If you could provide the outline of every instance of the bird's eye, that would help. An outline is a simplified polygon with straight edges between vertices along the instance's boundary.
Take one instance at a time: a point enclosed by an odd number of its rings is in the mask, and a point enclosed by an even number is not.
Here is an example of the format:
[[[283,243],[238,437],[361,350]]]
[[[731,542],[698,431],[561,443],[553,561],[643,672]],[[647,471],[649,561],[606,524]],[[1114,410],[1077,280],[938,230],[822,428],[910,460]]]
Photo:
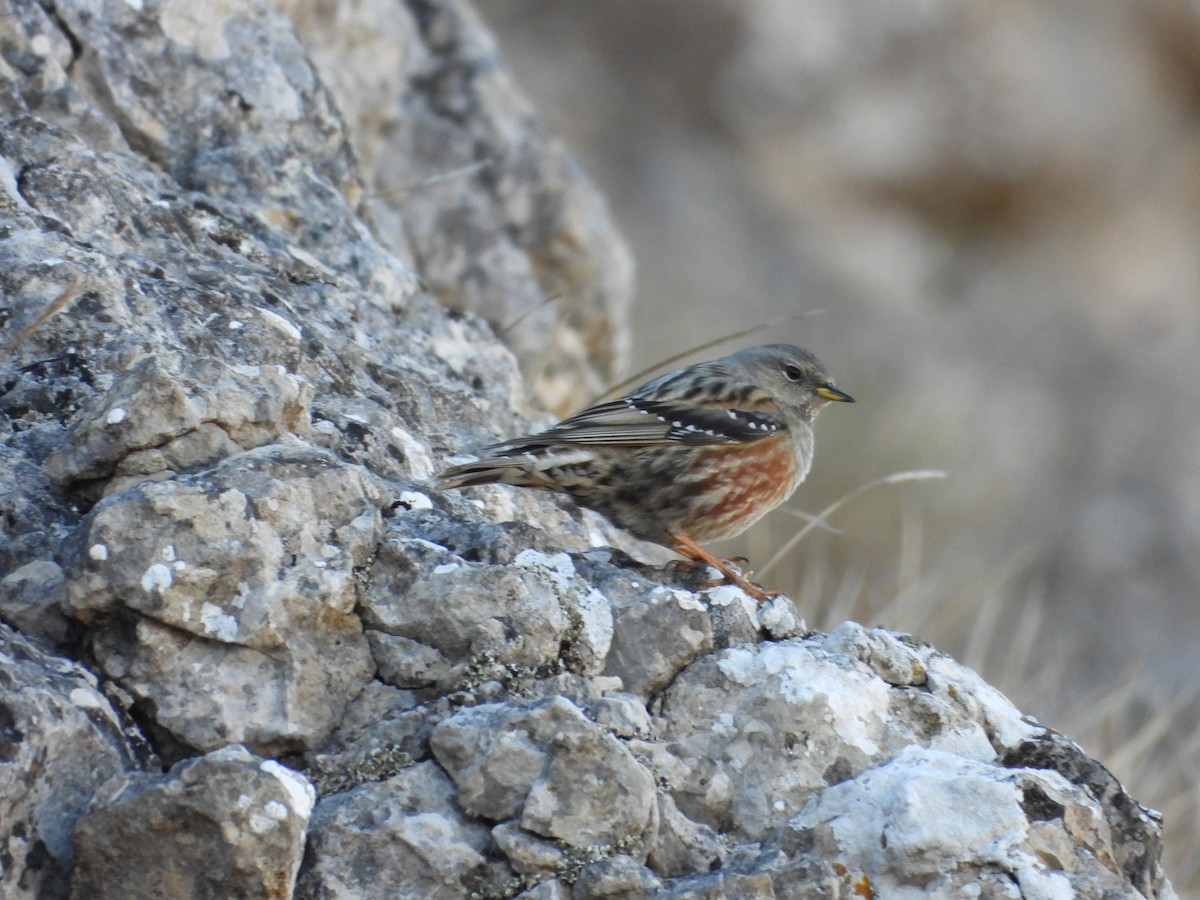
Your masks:
[[[804,376],[802,371],[797,365],[789,364],[784,367],[784,374],[791,382],[800,382]]]

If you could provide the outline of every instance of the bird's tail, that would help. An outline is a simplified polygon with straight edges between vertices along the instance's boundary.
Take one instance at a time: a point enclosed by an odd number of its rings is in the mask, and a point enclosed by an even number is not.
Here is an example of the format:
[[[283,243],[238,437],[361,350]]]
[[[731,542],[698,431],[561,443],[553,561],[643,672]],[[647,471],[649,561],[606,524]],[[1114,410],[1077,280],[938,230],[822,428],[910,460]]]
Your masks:
[[[472,486],[492,484],[506,484],[525,487],[550,487],[552,483],[526,460],[499,458],[486,458],[478,461],[452,466],[439,474],[436,486],[439,491]]]

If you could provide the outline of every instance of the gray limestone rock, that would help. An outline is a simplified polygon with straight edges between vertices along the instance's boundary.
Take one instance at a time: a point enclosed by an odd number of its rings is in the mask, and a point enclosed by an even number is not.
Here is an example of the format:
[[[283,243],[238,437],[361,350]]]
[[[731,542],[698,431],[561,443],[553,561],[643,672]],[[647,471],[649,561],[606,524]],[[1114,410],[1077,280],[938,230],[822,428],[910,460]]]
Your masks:
[[[959,694],[969,679],[984,687],[970,671],[954,665],[955,677],[931,681],[930,690],[901,692],[880,678],[856,657],[841,651],[846,641],[819,635],[806,639],[736,647],[706,657],[683,672],[665,693],[661,734],[681,767],[669,773],[678,804],[689,817],[755,841],[781,825],[813,793],[868,769],[914,742],[951,751],[972,759],[993,759],[995,731],[1001,727],[1018,736],[1034,731],[999,695],[978,697],[983,709],[964,711]],[[927,659],[937,655],[927,647],[921,654]],[[946,662],[939,660],[928,665],[946,667]]]
[[[612,692],[602,697],[589,705],[588,711],[597,723],[620,738],[649,737],[653,727],[651,715],[642,701],[637,696],[623,692]]]
[[[565,848],[552,841],[525,830],[515,821],[510,820],[494,827],[491,833],[497,847],[508,860],[513,869],[528,881],[551,877],[570,865],[570,856]]]
[[[657,795],[659,827],[649,853],[647,863],[658,875],[665,877],[680,877],[699,872],[705,872],[718,868],[725,857],[725,850],[718,841],[716,832],[710,827],[694,822],[679,812],[672,795],[661,792]]]
[[[516,895],[523,900],[568,900],[571,896],[570,888],[561,879],[550,879]]]
[[[620,854],[589,864],[583,868],[574,884],[571,894],[572,900],[599,900],[603,898],[621,898],[625,900],[650,900],[657,895],[662,883],[651,871],[628,855]]]
[[[701,598],[689,591],[658,585],[642,595],[613,605],[614,635],[612,649],[607,661],[606,673],[620,677],[627,690],[645,699],[668,685],[678,672],[713,646],[713,623]]]
[[[882,628],[866,629],[856,623],[846,622],[831,631],[823,645],[831,652],[848,654],[858,659],[886,683],[893,686],[922,686],[928,682],[921,660],[921,648],[905,635],[896,635]]]
[[[70,638],[72,631],[70,622],[60,609],[65,578],[62,568],[57,563],[47,560],[36,560],[18,568],[0,580],[0,618],[25,634],[41,636],[58,643],[64,643]]]
[[[354,571],[366,562],[380,533],[379,489],[363,470],[304,446],[272,445],[233,456],[204,473],[140,485],[102,501],[83,521],[65,548],[65,610],[91,626],[98,665],[155,713],[155,722],[186,745],[208,750],[235,740],[263,750],[316,746],[333,730],[347,701],[360,691],[372,672],[370,656],[355,609],[358,594]]]
[[[47,474],[61,484],[110,475],[116,463],[125,461],[136,451],[156,450],[168,458],[179,455],[163,448],[206,425],[216,425],[237,449],[252,449],[287,434],[307,431],[312,386],[278,366],[230,366],[202,361],[186,364],[178,354],[147,356],[119,377],[93,407],[81,413],[47,462]],[[228,448],[217,445],[208,453],[193,451],[184,458],[192,464],[216,461],[229,453]]]
[[[319,801],[311,824],[309,848],[295,894],[297,900],[364,900],[406,897],[450,900],[490,886],[494,889],[512,875],[507,867],[487,858],[491,841],[487,827],[465,815],[455,801],[454,783],[435,764],[427,762],[406,769],[384,780]]]
[[[1142,806],[1131,798],[1120,783],[1103,765],[1087,756],[1080,747],[1061,735],[1051,731],[1044,731],[1006,748],[999,761],[1007,768],[1039,770],[1056,773],[1083,792],[1084,798],[1096,799],[1104,824],[1092,819],[1088,824],[1088,829],[1108,834],[1111,841],[1111,859],[1124,879],[1144,896],[1171,896],[1170,885],[1164,883],[1159,862],[1162,845],[1163,820],[1159,814]],[[1058,805],[1045,803],[1035,794],[1026,793],[1022,807],[1033,821],[1057,818]]]
[[[289,899],[300,864],[316,793],[301,775],[272,760],[264,760],[235,745],[178,764],[166,775],[126,774],[112,778],[100,788],[75,831],[76,862],[70,895],[77,900],[116,898],[135,900],[166,897]]]
[[[77,820],[99,787],[111,776],[141,768],[139,740],[131,740],[125,723],[98,687],[94,676],[77,664],[47,652],[45,648],[0,624],[0,802],[4,811],[0,821],[0,895],[14,900],[65,896],[73,859],[72,837]]]
[[[814,796],[788,824],[791,833],[780,840],[783,847],[801,845],[807,855],[839,860],[847,869],[853,882],[868,883],[879,896],[890,896],[915,883],[933,896],[989,895],[1023,897],[1078,896],[1086,897],[1125,896],[1131,887],[1121,872],[1113,870],[1114,846],[1104,813],[1095,797],[1076,788],[1055,771],[1004,768],[931,749],[909,748],[890,761]]]
[[[371,653],[378,670],[378,677],[386,683],[399,688],[415,688],[434,684],[448,676],[450,669],[450,662],[438,649],[403,636],[393,635],[386,632],[369,629],[365,632]]]
[[[532,394],[546,406],[563,414],[592,400],[620,370],[627,357],[629,307],[632,296],[632,258],[607,214],[604,204],[557,139],[547,133],[500,61],[495,43],[467,4],[407,0],[401,3],[367,2],[350,7],[281,0],[347,121],[349,138],[361,162],[369,217],[384,244],[419,270],[433,292],[450,307],[478,312],[500,330],[521,361]]]
[[[518,568],[468,563],[426,541],[409,541],[398,544],[389,543],[380,548],[378,572],[362,598],[363,620],[371,629],[412,640],[433,648],[454,665],[484,655],[514,666],[537,667],[555,660],[569,622],[551,581]]]
[[[524,708],[508,704],[488,704],[461,711],[436,727],[430,743],[435,757],[454,779],[465,811],[492,821],[517,819],[524,830],[577,848],[650,840],[656,825],[653,779],[620,742],[588,720],[576,706],[560,697]]]
[[[974,673],[928,647],[848,623],[829,636],[732,648],[712,655],[686,669],[665,693],[660,737],[670,743],[638,748],[691,820],[782,850],[790,863],[769,866],[773,882],[796,876],[795,864],[834,858],[847,861],[841,872],[819,874],[889,894],[903,885],[924,884],[938,896],[955,896],[1017,882],[1027,896],[1049,896],[1066,889],[1097,897],[1120,883],[1138,886],[1145,896],[1174,896],[1143,852],[1148,841],[1161,851],[1153,816],[1124,802],[1106,803],[1090,781],[1121,794],[1119,786],[1101,768],[1081,770],[1079,750],[1069,753],[1042,727],[1026,719]],[[1128,861],[1118,876],[1113,860]]]

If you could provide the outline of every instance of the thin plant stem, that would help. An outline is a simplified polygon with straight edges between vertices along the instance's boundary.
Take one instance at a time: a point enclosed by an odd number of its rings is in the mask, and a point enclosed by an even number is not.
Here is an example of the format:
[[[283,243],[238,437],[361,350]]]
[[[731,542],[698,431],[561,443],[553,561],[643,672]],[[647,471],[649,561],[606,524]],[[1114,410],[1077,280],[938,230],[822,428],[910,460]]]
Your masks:
[[[813,530],[849,501],[874,488],[913,481],[940,479],[947,477],[947,473],[939,470],[914,470],[884,476],[866,483],[844,495],[826,508],[796,534],[785,543],[756,574],[761,577],[766,575]]]
[[[764,331],[806,317],[824,312],[824,310],[816,309],[793,313],[731,333],[701,344],[662,360],[610,387],[595,400],[598,401],[617,396],[629,388],[646,380],[649,375],[698,352],[733,341],[746,336]]]

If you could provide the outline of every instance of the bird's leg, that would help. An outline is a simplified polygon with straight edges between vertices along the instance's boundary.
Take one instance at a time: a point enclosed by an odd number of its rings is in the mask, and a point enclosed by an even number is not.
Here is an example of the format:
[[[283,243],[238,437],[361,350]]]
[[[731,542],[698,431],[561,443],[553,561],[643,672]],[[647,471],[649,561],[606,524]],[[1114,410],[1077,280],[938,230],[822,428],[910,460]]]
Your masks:
[[[702,562],[716,569],[724,576],[724,580],[711,582],[702,587],[710,587],[723,583],[734,584],[756,600],[762,601],[777,596],[779,592],[770,592],[748,580],[744,575],[706,550],[690,538],[680,532],[671,536],[676,543],[674,549],[681,555],[696,562]]]

